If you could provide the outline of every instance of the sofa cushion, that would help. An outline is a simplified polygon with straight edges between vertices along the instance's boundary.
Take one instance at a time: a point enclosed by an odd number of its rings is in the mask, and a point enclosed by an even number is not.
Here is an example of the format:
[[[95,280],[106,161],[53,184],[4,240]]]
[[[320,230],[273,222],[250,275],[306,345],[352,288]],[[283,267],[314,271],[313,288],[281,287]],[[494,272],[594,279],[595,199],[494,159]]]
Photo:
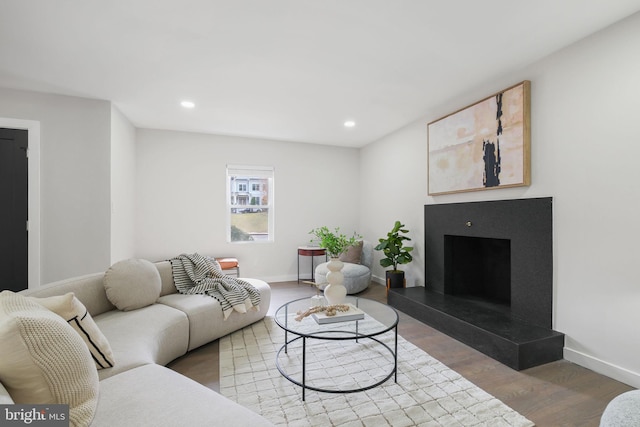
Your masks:
[[[173,275],[172,267],[170,261],[161,261],[155,263],[160,275],[162,284],[160,296],[176,293],[178,292],[174,282]]]
[[[92,427],[133,426],[181,426],[200,427],[219,426],[252,427],[273,426],[268,420],[228,399],[208,388],[165,367],[152,364],[136,368],[101,381],[101,396]]]
[[[119,310],[128,311],[148,306],[154,303],[160,295],[161,287],[161,279],[158,270],[154,264],[149,261],[141,259],[127,259],[116,263],[109,268],[104,276],[104,284],[107,297]]]
[[[158,303],[167,305],[185,313],[189,320],[189,350],[191,350],[246,326],[263,318],[269,309],[271,294],[269,285],[264,281],[257,279],[243,279],[255,287],[260,293],[261,302],[258,311],[249,308],[246,313],[239,313],[235,312],[225,319],[219,302],[211,296],[201,295],[172,294],[163,296],[158,299]]]
[[[41,404],[68,404],[71,425],[88,425],[93,418],[98,398],[98,375],[88,349],[81,338],[61,317],[26,297],[9,291],[0,292],[0,380],[16,403]]]
[[[94,360],[97,369],[101,369],[114,366],[114,361],[113,354],[108,341],[104,335],[100,330],[83,304],[75,297],[73,293],[66,293],[68,294],[43,298],[30,297],[31,299],[60,316],[76,331],[86,344]]]
[[[88,310],[93,317],[116,308],[109,300],[106,295],[104,284],[104,272],[100,272],[66,279],[24,290],[19,292],[20,294],[40,298],[61,295],[71,292],[79,299]]]
[[[116,363],[114,367],[98,371],[101,380],[127,370],[146,364],[155,363],[164,365],[186,353],[188,347],[189,333],[189,322],[185,313],[162,304],[154,304],[137,310],[129,311],[123,311],[113,310],[95,317],[95,322],[110,342]]]

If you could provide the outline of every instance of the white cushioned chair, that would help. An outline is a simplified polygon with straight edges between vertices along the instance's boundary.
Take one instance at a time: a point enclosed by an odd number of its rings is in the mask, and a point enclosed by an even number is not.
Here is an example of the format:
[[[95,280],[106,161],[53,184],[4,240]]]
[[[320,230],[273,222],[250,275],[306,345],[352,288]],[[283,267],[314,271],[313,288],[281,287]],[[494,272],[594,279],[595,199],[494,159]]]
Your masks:
[[[362,251],[359,264],[348,262],[344,262],[344,266],[342,270],[344,277],[344,284],[348,294],[356,294],[366,289],[370,285],[372,275],[371,268],[373,260],[373,245],[367,241],[363,241],[362,247]],[[328,284],[326,277],[329,271],[327,267],[327,262],[317,265],[315,272],[315,280],[322,291]]]

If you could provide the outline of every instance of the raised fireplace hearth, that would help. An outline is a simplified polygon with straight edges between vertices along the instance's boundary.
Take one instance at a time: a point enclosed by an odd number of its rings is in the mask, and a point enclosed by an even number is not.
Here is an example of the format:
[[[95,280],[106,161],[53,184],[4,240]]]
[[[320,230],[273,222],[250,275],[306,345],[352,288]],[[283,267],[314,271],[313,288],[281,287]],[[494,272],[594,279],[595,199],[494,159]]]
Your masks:
[[[511,367],[520,370],[561,359],[564,345],[564,334],[552,330],[553,287],[552,198],[535,198],[514,200],[428,205],[424,206],[426,287],[390,289],[389,304]]]

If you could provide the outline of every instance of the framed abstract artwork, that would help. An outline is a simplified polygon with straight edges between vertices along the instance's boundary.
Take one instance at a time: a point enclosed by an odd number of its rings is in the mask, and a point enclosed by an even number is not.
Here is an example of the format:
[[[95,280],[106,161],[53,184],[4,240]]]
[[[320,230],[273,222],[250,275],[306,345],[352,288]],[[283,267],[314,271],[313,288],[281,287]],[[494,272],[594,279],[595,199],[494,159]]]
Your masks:
[[[432,122],[428,124],[428,195],[434,195],[530,185],[530,81],[524,81],[471,105]]]

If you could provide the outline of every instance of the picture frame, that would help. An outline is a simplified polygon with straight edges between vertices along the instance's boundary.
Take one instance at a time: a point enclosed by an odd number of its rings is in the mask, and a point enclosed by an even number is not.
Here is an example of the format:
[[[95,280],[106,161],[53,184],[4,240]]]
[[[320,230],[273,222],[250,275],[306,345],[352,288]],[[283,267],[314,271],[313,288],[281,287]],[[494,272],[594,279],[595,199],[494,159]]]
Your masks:
[[[526,80],[434,121],[428,124],[427,158],[428,174],[428,196],[522,186],[530,186],[531,179],[530,156],[530,81]]]

